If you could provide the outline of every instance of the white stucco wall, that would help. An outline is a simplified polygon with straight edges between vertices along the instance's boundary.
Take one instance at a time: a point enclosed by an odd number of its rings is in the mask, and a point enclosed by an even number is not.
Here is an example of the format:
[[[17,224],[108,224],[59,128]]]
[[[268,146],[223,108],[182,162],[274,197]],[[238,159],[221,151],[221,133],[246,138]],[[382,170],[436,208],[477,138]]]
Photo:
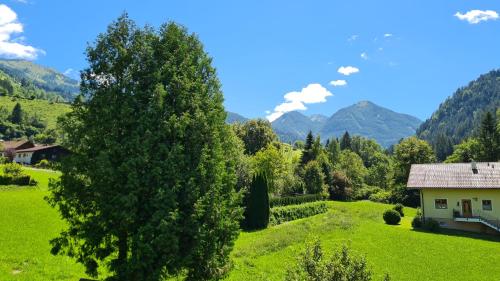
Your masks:
[[[30,164],[31,162],[32,154],[34,153],[30,152],[23,152],[19,153],[16,153],[14,160],[14,162],[22,164]]]

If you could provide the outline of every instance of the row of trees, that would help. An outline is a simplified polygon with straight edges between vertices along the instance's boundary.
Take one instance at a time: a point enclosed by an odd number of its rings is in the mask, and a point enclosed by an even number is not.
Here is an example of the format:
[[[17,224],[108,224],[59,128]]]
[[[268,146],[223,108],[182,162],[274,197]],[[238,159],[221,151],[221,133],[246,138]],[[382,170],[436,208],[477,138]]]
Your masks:
[[[435,155],[430,145],[425,141],[412,137],[403,140],[390,150],[386,150],[373,140],[358,136],[351,137],[347,131],[340,139],[333,138],[322,142],[319,136],[314,137],[311,131],[304,142],[300,141],[292,145],[280,143],[272,130],[270,123],[264,120],[251,120],[245,123],[232,125],[234,130],[244,144],[248,170],[246,173],[248,178],[257,173],[266,174],[269,184],[269,191],[272,196],[285,196],[301,194],[322,194],[326,197],[343,200],[358,199],[370,199],[386,202],[400,202],[410,205],[418,205],[418,197],[413,196],[405,187],[411,165],[415,163],[428,163],[436,161]]]

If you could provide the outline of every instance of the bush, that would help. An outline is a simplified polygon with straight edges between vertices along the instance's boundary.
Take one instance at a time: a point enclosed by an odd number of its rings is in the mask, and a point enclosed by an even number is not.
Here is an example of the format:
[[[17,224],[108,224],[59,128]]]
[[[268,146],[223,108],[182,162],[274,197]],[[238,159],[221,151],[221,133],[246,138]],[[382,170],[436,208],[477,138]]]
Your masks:
[[[403,212],[404,207],[401,203],[397,203],[393,208],[393,210],[397,211],[400,215],[402,217],[404,217],[404,210]]]
[[[387,210],[383,213],[383,218],[386,223],[387,224],[392,225],[396,225],[400,223],[401,218],[400,214],[396,211],[391,209]]]
[[[266,228],[269,223],[270,208],[269,207],[268,184],[266,177],[262,174],[257,174],[254,178],[252,182],[248,193],[245,199],[245,203],[246,207],[244,212],[244,216],[243,227],[249,230],[259,229]]]
[[[273,225],[277,225],[287,221],[290,221],[298,219],[312,216],[318,214],[327,212],[328,208],[326,202],[314,202],[306,203],[298,205],[292,205],[280,207],[275,207],[271,209],[270,222]]]
[[[308,194],[304,195],[290,196],[280,197],[276,197],[270,198],[270,206],[271,208],[275,207],[301,204],[311,202],[319,201],[323,199],[323,196],[320,194]]]
[[[10,162],[8,158],[3,156],[0,156],[0,164],[6,164]]]
[[[368,200],[372,195],[380,192],[383,191],[381,188],[373,186],[365,185],[363,185],[363,186],[355,191],[353,195],[353,199],[358,200]]]
[[[50,167],[50,163],[47,159],[43,159],[41,160],[33,166],[35,166],[37,168],[41,168],[46,169]]]
[[[423,226],[424,229],[433,232],[439,232],[441,228],[439,222],[433,219],[429,218],[427,219],[425,219]]]
[[[18,177],[22,175],[22,167],[20,164],[14,163],[7,163],[9,164],[5,164],[3,168],[4,175],[14,177]]]
[[[382,190],[369,196],[369,200],[375,202],[384,203],[388,203],[390,202],[391,192]]]
[[[341,250],[334,252],[333,256],[328,257],[324,254],[319,239],[306,244],[305,252],[299,256],[296,266],[288,269],[285,281],[319,280],[318,281],[329,280],[372,281],[372,274],[364,257],[358,257],[353,255],[347,246],[343,246]],[[387,273],[383,280],[390,280]]]
[[[415,216],[412,221],[412,223],[411,223],[413,228],[421,228],[422,226],[422,217],[420,216]]]
[[[29,186],[27,185],[33,186],[37,185],[37,182],[28,175],[23,175],[15,177],[14,177],[10,175],[0,175],[0,185],[10,185]]]

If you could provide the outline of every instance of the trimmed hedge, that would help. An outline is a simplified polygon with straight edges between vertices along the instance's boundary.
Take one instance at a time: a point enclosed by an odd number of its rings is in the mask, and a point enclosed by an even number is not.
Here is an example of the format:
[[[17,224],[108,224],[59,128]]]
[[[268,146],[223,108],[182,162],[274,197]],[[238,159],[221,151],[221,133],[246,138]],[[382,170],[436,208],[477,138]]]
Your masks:
[[[302,204],[311,202],[320,201],[324,199],[322,195],[320,194],[308,194],[304,195],[291,196],[281,197],[276,197],[270,198],[270,206],[271,208],[276,207]]]
[[[270,220],[270,225],[277,225],[281,223],[311,216],[327,212],[328,208],[326,202],[321,201],[319,202],[312,202],[296,205],[292,205],[279,207],[275,207],[271,209]]]
[[[387,210],[383,213],[383,218],[386,224],[393,225],[397,225],[401,221],[401,217],[399,213],[395,210],[391,209]]]
[[[27,185],[34,186],[38,183],[34,180],[28,175],[23,175],[15,177],[3,175],[0,175],[0,185],[12,185],[27,186]]]

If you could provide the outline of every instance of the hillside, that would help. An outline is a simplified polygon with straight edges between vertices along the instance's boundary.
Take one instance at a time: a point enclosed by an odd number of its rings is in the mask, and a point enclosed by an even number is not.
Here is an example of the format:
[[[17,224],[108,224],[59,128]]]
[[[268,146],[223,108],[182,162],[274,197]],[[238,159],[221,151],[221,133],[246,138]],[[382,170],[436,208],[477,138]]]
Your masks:
[[[327,117],[320,115],[316,115],[309,117],[301,113],[296,111],[292,111],[284,114],[274,121],[272,123],[272,127],[275,132],[280,138],[281,142],[294,142],[298,140],[305,140],[306,136],[310,130],[316,133],[320,130],[326,121]]]
[[[50,99],[58,96],[67,101],[71,100],[79,93],[79,85],[78,81],[69,78],[53,69],[39,65],[29,61],[19,60],[12,60],[0,59],[0,72],[1,70],[0,80],[8,82],[2,82],[0,88],[7,89],[6,93],[9,95],[16,95],[27,97],[36,96],[37,98]],[[11,88],[18,91],[7,91]],[[10,79],[5,79],[6,75]]]
[[[334,137],[340,137],[346,130],[352,135],[360,135],[365,137],[374,139],[383,146],[386,147],[398,142],[401,138],[405,138],[414,134],[421,121],[415,117],[405,114],[397,113],[368,101],[361,101],[354,105],[341,109],[328,118],[321,115],[313,115],[308,117],[298,112],[289,112],[272,122],[273,128],[283,142],[293,142],[297,140],[304,140],[309,130],[315,133],[319,133],[323,140]]]
[[[16,103],[20,103],[22,108],[27,114],[32,116],[35,115],[43,122],[47,125],[47,129],[51,129],[56,127],[57,119],[61,115],[70,111],[71,110],[70,105],[66,104],[58,103],[52,103],[46,100],[40,100],[36,99],[34,100],[1,96],[0,97],[0,108],[5,108],[10,113],[14,107]]]
[[[432,115],[429,119],[424,122],[417,130],[417,136],[428,141],[435,146],[439,136],[447,136],[453,144],[457,144],[463,139],[476,133],[474,128],[478,128],[481,120],[486,111],[495,112],[500,106],[500,70],[495,70],[480,76],[479,78],[471,82],[466,86],[458,89],[452,96],[446,99]]]
[[[242,115],[235,113],[227,111],[226,123],[231,124],[238,122],[243,123],[249,120],[248,119],[248,118],[242,116]]]

